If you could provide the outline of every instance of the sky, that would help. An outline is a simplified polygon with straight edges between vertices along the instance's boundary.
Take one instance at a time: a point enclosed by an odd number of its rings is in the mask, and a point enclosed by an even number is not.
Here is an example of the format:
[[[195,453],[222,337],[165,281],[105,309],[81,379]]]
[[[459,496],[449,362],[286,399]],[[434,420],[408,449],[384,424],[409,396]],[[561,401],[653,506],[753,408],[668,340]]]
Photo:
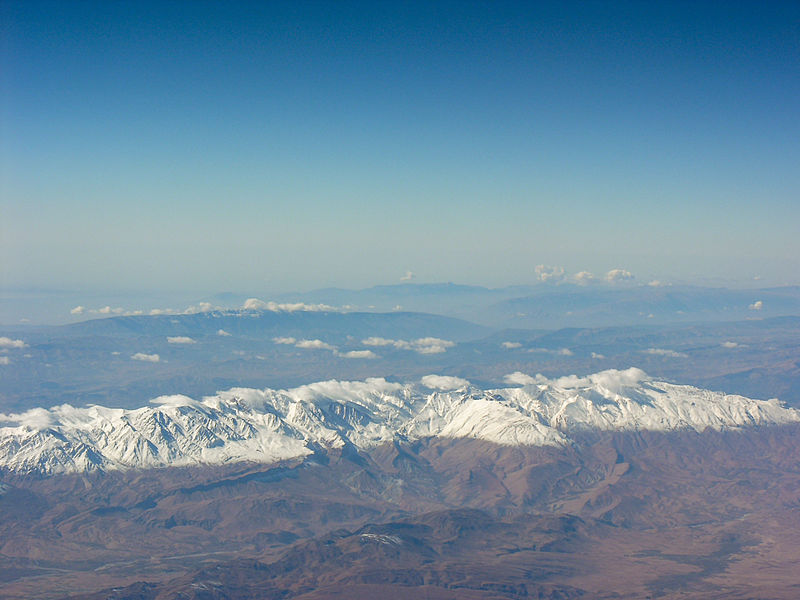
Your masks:
[[[396,283],[413,272],[416,281],[448,281],[495,286],[535,282],[537,264],[557,265],[569,272],[627,269],[639,279],[800,284],[800,3],[794,2],[432,2],[0,2],[2,57],[0,67],[0,284],[7,290],[23,289],[277,292]]]

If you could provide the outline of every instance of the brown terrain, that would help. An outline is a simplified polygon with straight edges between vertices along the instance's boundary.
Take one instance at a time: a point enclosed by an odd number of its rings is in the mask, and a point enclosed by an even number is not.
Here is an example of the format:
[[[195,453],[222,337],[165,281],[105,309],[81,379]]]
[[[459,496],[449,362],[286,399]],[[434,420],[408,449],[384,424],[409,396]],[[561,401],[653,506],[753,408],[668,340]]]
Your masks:
[[[503,447],[470,440],[437,440],[380,447],[369,453],[322,453],[308,462],[277,465],[242,464],[211,468],[178,468],[32,479],[3,474],[0,501],[0,597],[12,599],[55,598],[109,599],[403,598],[460,599],[559,598],[722,598],[797,599],[800,592],[800,425],[727,432],[589,434],[568,449]]]

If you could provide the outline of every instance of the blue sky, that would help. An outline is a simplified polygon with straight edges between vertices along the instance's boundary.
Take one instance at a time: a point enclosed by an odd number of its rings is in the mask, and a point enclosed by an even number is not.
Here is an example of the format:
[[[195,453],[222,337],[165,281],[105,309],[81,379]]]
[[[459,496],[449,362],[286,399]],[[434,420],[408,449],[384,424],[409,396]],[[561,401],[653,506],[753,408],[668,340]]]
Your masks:
[[[561,265],[569,272],[627,268],[641,280],[724,281],[800,282],[800,4],[779,2],[561,3],[383,3],[41,2],[2,2],[2,182],[2,284],[7,287],[275,292],[329,286],[355,287],[396,282],[409,270],[421,281],[453,281],[490,285],[533,282],[536,264]]]

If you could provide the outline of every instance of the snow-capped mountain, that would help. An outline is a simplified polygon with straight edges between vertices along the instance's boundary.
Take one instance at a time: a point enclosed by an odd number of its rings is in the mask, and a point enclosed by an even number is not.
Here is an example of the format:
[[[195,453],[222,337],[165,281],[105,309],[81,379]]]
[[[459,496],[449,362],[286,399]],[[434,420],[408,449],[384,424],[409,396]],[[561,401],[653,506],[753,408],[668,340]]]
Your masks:
[[[67,405],[0,416],[0,468],[21,473],[57,473],[251,461],[266,463],[302,457],[321,450],[349,446],[364,450],[397,439],[411,440],[432,437],[479,439],[503,445],[569,445],[571,435],[582,430],[630,430],[725,429],[800,421],[800,411],[783,407],[777,399],[761,401],[652,380],[639,369],[605,371],[583,378],[573,376],[554,380],[515,373],[506,379],[523,385],[484,391],[453,377],[425,377],[422,383],[393,383],[380,378],[353,382],[325,381],[287,390],[234,388],[197,401],[185,396],[162,396],[152,401],[153,406],[132,410],[100,407],[77,408]],[[448,387],[461,385],[458,389],[433,389],[427,386]]]

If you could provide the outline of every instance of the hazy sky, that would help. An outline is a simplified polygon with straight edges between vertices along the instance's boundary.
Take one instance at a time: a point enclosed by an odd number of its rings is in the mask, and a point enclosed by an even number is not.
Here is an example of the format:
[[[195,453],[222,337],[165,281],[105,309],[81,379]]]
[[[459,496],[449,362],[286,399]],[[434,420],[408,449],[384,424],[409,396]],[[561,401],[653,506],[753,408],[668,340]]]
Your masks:
[[[800,2],[533,3],[423,3],[7,2],[2,5],[2,247],[2,285],[20,287],[286,291],[335,285],[353,287],[396,282],[409,270],[421,281],[453,281],[494,285],[532,282],[536,264],[563,265],[568,271],[630,269],[640,280],[714,278],[799,283],[800,274]]]

